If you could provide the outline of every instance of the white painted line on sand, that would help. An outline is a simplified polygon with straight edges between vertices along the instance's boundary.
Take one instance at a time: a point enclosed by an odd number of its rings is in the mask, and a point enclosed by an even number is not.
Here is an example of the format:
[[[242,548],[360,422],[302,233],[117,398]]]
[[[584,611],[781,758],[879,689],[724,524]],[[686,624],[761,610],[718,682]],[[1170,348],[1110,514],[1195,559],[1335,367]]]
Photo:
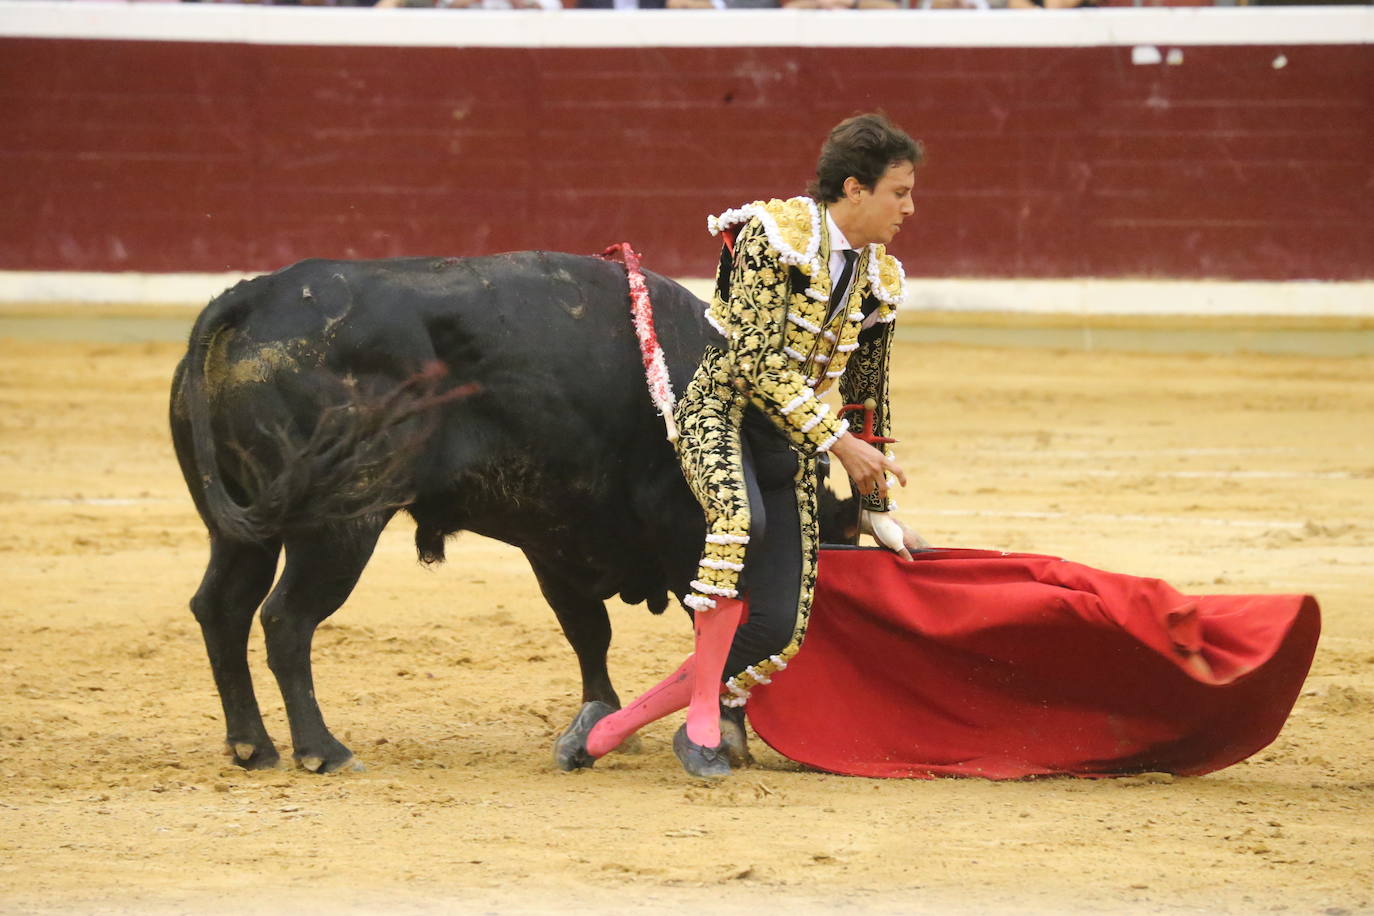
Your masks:
[[[1302,480],[1334,480],[1371,479],[1370,474],[1344,471],[1323,472],[1305,471],[1219,470],[1201,471],[1157,471],[1146,469],[1132,470],[1066,469],[1061,468],[1033,472],[1019,476],[1042,477],[1068,477],[1079,476],[1117,478],[1124,477],[1141,478],[1220,479]]]
[[[1173,448],[1139,449],[1066,449],[1062,450],[1048,449],[1028,449],[1018,450],[986,449],[1002,457],[1009,456],[1042,457],[1052,459],[1075,458],[1105,459],[1128,456],[1188,456],[1274,454],[1299,452],[1297,447],[1178,447]]]
[[[134,498],[100,497],[89,498],[83,497],[20,497],[20,501],[42,505],[120,506],[144,505],[153,504],[166,504],[182,501],[162,498]]]
[[[1065,519],[1100,522],[1140,522],[1152,524],[1185,525],[1200,525],[1268,529],[1302,530],[1309,523],[1285,520],[1234,519],[1185,516],[1164,516],[1136,514],[1086,513],[1055,511],[1012,511],[945,509],[913,509],[911,514],[1000,519],[1056,520]]]

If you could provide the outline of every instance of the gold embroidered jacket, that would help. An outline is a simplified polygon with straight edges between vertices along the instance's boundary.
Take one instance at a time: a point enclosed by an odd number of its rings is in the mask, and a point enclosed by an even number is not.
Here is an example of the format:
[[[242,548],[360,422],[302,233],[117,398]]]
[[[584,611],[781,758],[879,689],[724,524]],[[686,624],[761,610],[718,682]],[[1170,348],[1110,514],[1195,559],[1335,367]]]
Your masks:
[[[904,296],[904,276],[900,263],[880,245],[870,244],[860,251],[848,300],[829,315],[832,283],[828,268],[830,248],[823,207],[807,197],[751,203],[707,220],[712,234],[735,231],[734,253],[723,251],[715,292],[706,317],[728,341],[727,369],[735,387],[777,424],[803,456],[828,450],[842,432],[841,424],[820,397],[837,378],[843,403],[877,402],[874,433],[889,435],[888,366],[895,309]],[[882,511],[896,506],[866,494],[864,507]],[[859,410],[847,418],[854,432],[862,431],[863,415]]]

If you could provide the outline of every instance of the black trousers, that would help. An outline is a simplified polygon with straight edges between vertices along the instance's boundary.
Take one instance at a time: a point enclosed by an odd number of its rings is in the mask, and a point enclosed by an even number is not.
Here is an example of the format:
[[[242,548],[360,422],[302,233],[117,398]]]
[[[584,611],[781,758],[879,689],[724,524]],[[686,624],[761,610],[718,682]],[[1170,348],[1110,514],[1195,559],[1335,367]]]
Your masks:
[[[802,576],[802,537],[795,482],[800,460],[784,436],[767,417],[751,405],[746,411],[741,430],[743,466],[750,511],[750,537],[738,590],[748,603],[748,618],[737,631],[724,667],[725,679],[783,650],[793,638],[797,618]]]

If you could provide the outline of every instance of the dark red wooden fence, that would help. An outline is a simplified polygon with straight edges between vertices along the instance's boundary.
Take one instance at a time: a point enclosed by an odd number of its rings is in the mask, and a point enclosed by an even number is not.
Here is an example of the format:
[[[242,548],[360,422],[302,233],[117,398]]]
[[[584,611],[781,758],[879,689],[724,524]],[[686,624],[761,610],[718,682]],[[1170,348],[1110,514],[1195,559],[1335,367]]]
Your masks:
[[[1185,47],[1180,62],[1137,66],[1128,47],[1016,48],[401,48],[10,38],[0,43],[0,270],[258,271],[309,256],[451,255],[535,247],[590,252],[624,239],[641,249],[646,264],[671,275],[707,276],[716,259],[705,216],[750,199],[801,192],[826,128],[854,111],[881,107],[926,144],[916,218],[894,247],[913,275],[989,277],[1374,278],[1374,45]]]

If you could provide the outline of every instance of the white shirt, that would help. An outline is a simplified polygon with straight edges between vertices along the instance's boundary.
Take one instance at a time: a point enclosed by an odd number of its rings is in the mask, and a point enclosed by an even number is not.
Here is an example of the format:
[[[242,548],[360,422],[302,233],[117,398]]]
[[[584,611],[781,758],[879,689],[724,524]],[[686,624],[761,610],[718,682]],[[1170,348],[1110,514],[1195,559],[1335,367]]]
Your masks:
[[[843,270],[845,258],[842,252],[846,250],[856,250],[851,244],[835,222],[827,207],[826,218],[831,248],[828,263],[828,268],[832,283],[838,282],[839,277]],[[843,296],[838,301],[837,310],[844,307],[848,300],[849,293],[852,288],[855,277],[851,275],[848,286],[843,292]]]
[[[826,217],[831,245],[828,267],[833,283],[837,282],[844,265],[843,249],[855,250],[834,221],[827,207]],[[878,311],[874,310],[863,322],[861,326],[865,330],[871,328],[878,320]],[[849,288],[834,311],[827,317],[832,317],[848,300],[848,295],[857,276],[852,275],[850,279]],[[856,261],[855,275],[857,274],[857,263]]]

